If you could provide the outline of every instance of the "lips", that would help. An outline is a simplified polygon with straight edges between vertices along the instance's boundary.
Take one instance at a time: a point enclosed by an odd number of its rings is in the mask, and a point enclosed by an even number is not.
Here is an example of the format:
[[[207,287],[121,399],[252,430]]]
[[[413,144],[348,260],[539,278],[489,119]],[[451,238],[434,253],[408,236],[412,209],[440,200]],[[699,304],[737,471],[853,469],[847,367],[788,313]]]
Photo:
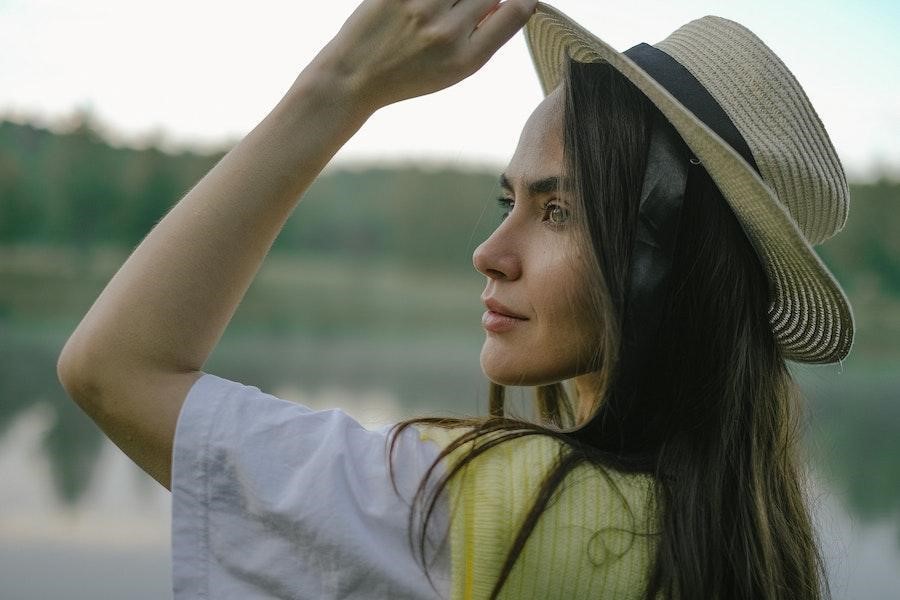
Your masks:
[[[509,331],[527,322],[527,319],[514,318],[500,313],[488,310],[482,316],[482,325],[485,330],[495,333],[501,333]]]
[[[492,312],[497,313],[500,315],[517,319],[527,320],[527,317],[514,311],[493,298],[484,299],[484,305]]]

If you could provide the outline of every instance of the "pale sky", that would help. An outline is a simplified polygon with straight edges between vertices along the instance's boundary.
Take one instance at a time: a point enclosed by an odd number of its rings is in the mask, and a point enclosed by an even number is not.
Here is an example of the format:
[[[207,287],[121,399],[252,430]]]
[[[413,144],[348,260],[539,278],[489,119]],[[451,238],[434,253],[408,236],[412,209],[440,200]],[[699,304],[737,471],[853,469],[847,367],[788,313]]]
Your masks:
[[[203,0],[158,0],[138,3],[121,0],[0,0],[0,116],[52,126],[78,108],[89,109],[116,143],[140,146],[141,140],[153,135],[169,148],[192,147],[199,150],[234,143],[253,128],[274,107],[302,69],[333,36],[358,4],[357,0],[318,2],[258,0],[249,3]],[[821,117],[850,176],[861,177],[880,169],[900,173],[900,50],[900,3],[878,0],[856,2],[760,0],[738,2],[635,0],[614,3],[594,0],[558,0],[552,4],[621,51],[639,42],[656,43],[686,22],[709,13],[736,20],[752,30],[778,54],[797,77]],[[460,166],[483,163],[502,169],[511,156],[525,121],[542,96],[521,32],[517,34],[476,74],[449,89],[389,106],[376,113],[337,155],[335,162],[426,159]]]

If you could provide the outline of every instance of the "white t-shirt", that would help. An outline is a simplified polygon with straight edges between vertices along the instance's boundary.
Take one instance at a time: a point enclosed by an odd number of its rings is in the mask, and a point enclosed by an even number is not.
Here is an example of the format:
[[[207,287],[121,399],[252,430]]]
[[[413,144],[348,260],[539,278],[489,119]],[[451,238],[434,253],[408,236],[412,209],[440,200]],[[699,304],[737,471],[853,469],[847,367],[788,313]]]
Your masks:
[[[377,431],[368,430],[340,409],[316,411],[262,392],[258,389],[205,373],[190,389],[180,414],[175,435],[172,468],[172,544],[174,600],[205,598],[220,600],[289,599],[432,599],[449,597],[449,539],[429,570],[437,592],[432,587],[409,547],[408,534],[409,505],[420,481],[440,450],[434,442],[420,439],[416,428],[407,428],[399,438],[395,456],[396,482],[403,498],[397,496],[389,480],[386,455],[389,425]],[[443,499],[433,516],[433,541],[442,542],[447,530],[447,504]]]

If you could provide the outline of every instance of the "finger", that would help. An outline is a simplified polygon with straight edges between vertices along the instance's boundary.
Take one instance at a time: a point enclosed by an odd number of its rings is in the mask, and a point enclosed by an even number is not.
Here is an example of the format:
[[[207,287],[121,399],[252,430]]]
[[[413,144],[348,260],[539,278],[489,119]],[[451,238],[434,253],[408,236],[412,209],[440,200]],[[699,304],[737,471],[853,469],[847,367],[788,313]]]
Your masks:
[[[534,11],[538,0],[507,0],[497,5],[488,16],[484,17],[478,28],[474,30],[470,37],[470,48],[485,60],[491,56],[518,31],[527,23]]]
[[[494,11],[500,5],[500,0],[458,0],[452,7],[450,11],[453,22],[459,25],[460,30],[464,29],[468,29],[468,33],[474,31],[481,21]]]
[[[495,12],[500,6],[499,2],[498,2],[488,10],[479,20],[476,26],[476,29],[481,26],[483,22]]]

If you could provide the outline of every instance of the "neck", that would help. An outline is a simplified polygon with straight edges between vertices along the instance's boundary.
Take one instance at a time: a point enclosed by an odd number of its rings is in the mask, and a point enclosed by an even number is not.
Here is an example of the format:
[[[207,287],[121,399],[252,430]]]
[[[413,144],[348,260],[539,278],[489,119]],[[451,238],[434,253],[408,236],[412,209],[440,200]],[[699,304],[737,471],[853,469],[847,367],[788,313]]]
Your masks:
[[[577,376],[573,379],[577,394],[577,422],[581,423],[587,420],[591,416],[598,406],[600,396],[603,386],[602,378],[599,371],[595,371]]]

